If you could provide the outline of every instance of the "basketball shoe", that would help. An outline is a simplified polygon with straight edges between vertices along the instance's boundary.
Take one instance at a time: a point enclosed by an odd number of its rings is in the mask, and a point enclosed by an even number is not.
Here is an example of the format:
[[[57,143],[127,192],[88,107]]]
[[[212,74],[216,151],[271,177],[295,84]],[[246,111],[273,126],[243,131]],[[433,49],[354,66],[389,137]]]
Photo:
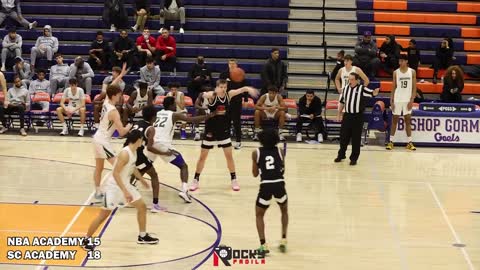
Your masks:
[[[393,150],[394,146],[393,142],[388,142],[390,143],[387,143],[386,149],[389,150]]]
[[[189,190],[192,191],[196,191],[199,187],[199,181],[197,179],[193,179],[193,180],[190,185]]]
[[[284,239],[281,239],[279,247],[280,252],[285,253],[287,250],[287,239],[283,238]]]
[[[414,142],[409,142],[406,146],[407,149],[410,150],[415,151],[416,149],[416,148],[413,143]]]
[[[240,187],[237,180],[236,179],[231,181],[232,189],[234,191],[240,191]]]
[[[147,232],[146,235],[142,237],[139,235],[137,240],[137,244],[158,244],[159,240],[160,239],[150,236]]]
[[[270,251],[267,243],[266,243],[262,245],[256,250],[260,253],[267,254],[270,252]]]

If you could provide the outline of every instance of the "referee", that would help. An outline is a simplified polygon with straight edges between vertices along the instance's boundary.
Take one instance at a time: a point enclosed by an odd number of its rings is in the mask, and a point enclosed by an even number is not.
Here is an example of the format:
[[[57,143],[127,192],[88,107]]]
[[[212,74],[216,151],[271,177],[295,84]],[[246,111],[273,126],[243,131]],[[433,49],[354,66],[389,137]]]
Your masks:
[[[360,152],[361,135],[364,121],[363,118],[363,114],[365,107],[365,97],[371,98],[369,97],[376,96],[379,92],[379,88],[372,90],[365,87],[359,84],[359,74],[355,73],[350,73],[349,78],[349,84],[345,86],[340,96],[340,103],[339,111],[341,111],[345,108],[340,134],[340,147],[337,158],[333,161],[337,163],[346,158],[346,150],[350,140],[352,144],[352,152],[350,156],[350,165],[356,165]]]

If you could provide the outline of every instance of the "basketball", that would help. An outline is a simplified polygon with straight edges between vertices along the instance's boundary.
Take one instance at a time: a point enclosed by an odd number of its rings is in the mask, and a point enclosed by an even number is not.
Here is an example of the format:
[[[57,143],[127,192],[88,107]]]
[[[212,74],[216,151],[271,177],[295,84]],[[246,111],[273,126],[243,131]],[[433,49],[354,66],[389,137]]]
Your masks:
[[[237,67],[230,71],[230,79],[235,82],[241,82],[245,80],[245,73],[243,69]]]

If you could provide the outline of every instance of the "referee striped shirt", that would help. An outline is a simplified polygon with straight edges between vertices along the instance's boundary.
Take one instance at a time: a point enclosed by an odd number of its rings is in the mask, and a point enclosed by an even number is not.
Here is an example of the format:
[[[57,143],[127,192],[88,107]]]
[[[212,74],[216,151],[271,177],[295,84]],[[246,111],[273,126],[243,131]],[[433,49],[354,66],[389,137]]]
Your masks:
[[[372,90],[359,84],[352,88],[349,84],[344,87],[342,92],[340,96],[340,103],[344,104],[345,112],[354,114],[357,113],[363,113],[365,106],[364,96],[369,98],[373,96],[374,89]]]

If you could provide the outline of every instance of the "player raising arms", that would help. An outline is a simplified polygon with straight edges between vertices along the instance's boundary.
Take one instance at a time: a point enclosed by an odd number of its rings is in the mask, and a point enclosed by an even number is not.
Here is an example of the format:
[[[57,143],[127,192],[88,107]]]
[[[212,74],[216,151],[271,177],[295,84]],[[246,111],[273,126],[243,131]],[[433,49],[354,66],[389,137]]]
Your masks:
[[[270,204],[272,196],[274,197],[281,209],[282,235],[282,239],[279,248],[281,252],[286,252],[287,239],[286,241],[288,222],[288,202],[284,179],[284,157],[281,149],[276,146],[280,139],[276,130],[271,129],[267,129],[259,133],[258,137],[262,147],[258,148],[252,152],[252,172],[254,177],[260,176],[260,187],[256,202],[256,224],[261,246],[258,251],[268,253],[269,251],[265,236],[265,229],[264,216]]]
[[[98,200],[102,199],[102,193],[100,188],[101,178],[105,160],[106,160],[111,164],[113,164],[115,160],[115,153],[110,143],[112,135],[116,129],[122,137],[127,134],[131,127],[131,123],[124,127],[121,121],[120,115],[115,106],[123,96],[122,95],[122,91],[118,85],[114,84],[108,86],[106,92],[107,98],[103,104],[100,120],[99,127],[94,136],[92,142],[94,146],[96,163],[94,175],[95,189],[95,198]]]
[[[182,183],[181,191],[178,195],[186,202],[191,204],[191,199],[188,193],[188,167],[181,154],[173,149],[172,145],[175,126],[177,121],[182,121],[192,123],[199,123],[213,116],[212,114],[205,115],[201,116],[191,117],[182,112],[176,112],[177,108],[175,98],[170,96],[165,98],[163,102],[164,109],[157,113],[156,120],[153,125],[154,128],[147,129],[147,136],[148,140],[147,145],[147,150],[155,155],[149,155],[150,160],[155,160],[156,155],[160,155],[164,161],[176,166],[180,169],[180,176]]]
[[[137,157],[136,166],[142,176],[146,173],[146,174],[150,176],[152,187],[153,199],[153,203],[150,211],[155,213],[166,210],[166,208],[160,206],[158,201],[159,193],[159,180],[157,172],[153,166],[153,162],[144,154],[145,147],[148,141],[147,135],[147,131],[152,125],[156,118],[156,109],[152,106],[147,106],[142,108],[142,115],[143,119],[138,121],[134,124],[132,128],[132,132],[136,130],[142,132],[143,138],[143,143],[137,150]],[[135,185],[136,178],[132,175],[130,184],[131,183]],[[126,142],[124,146],[126,146]]]
[[[138,244],[157,244],[159,240],[146,233],[146,206],[139,192],[129,183],[132,173],[141,181],[144,186],[148,188],[148,183],[136,168],[137,150],[142,144],[142,133],[138,130],[134,130],[127,135],[126,146],[122,149],[115,162],[112,173],[108,177],[104,184],[105,192],[105,196],[102,208],[95,220],[89,226],[86,236],[88,238],[92,237],[95,232],[98,228],[108,217],[113,209],[124,206],[128,203],[137,209],[137,218],[139,229],[139,233],[137,241]],[[89,250],[96,248],[88,243],[84,245],[84,249]]]
[[[208,109],[212,112],[216,112],[216,115],[206,121],[205,126],[204,138],[202,142],[200,156],[197,162],[195,175],[190,187],[190,191],[198,190],[200,175],[203,170],[210,149],[212,149],[216,144],[219,148],[223,148],[224,153],[231,176],[231,183],[233,191],[239,191],[240,187],[236,178],[235,167],[232,152],[232,145],[230,137],[230,118],[226,113],[229,109],[230,99],[235,96],[239,95],[243,93],[247,93],[254,98],[258,98],[259,92],[255,88],[249,87],[244,87],[234,90],[230,90],[227,94],[227,80],[219,79],[216,83],[216,87],[214,91],[204,92],[202,96],[208,100]]]

